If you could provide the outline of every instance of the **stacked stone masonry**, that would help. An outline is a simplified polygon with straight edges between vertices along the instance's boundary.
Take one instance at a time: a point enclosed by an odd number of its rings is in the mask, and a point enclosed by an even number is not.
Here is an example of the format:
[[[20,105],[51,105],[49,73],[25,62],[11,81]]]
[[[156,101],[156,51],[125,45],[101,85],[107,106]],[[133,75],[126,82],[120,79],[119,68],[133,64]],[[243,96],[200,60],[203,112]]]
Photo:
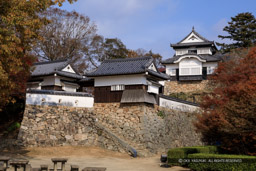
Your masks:
[[[188,81],[184,82],[172,81],[165,81],[164,95],[169,95],[171,93],[178,93],[182,92],[186,93],[196,91],[200,91],[205,90],[206,86],[207,86],[208,80],[204,80],[202,81]]]
[[[146,150],[151,153],[163,152],[169,148],[187,146],[202,145],[201,136],[195,132],[193,122],[196,114],[170,110],[147,104],[131,104],[109,103],[96,103],[93,108],[79,108],[59,106],[40,106],[26,105],[24,116],[18,139],[22,142],[24,146],[60,146],[69,145],[92,146],[97,146],[116,151],[125,152],[124,146],[120,145],[119,138],[129,145],[133,147],[137,150],[142,149]],[[113,133],[117,139],[115,138],[96,125],[100,125]],[[159,115],[160,110],[162,115]]]
[[[116,151],[124,152],[124,150],[119,146],[117,142],[110,137],[101,129],[96,126],[95,121],[95,115],[92,108],[79,108],[60,106],[44,106],[26,105],[23,119],[19,133],[18,140],[22,142],[24,146],[28,147],[37,146],[63,146],[67,145],[92,146],[99,146]]]

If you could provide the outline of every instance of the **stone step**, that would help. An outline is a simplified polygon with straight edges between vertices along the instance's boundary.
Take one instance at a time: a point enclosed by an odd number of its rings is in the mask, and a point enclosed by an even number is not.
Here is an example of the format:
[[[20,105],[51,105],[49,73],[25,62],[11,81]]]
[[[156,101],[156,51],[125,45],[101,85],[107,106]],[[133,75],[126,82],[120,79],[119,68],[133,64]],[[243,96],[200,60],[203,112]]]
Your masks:
[[[126,148],[126,152],[127,150],[134,155],[135,155],[135,150],[137,155],[137,156],[142,157],[147,157],[152,156],[152,152],[151,154],[146,148],[145,145],[131,141],[132,140],[128,140],[122,135],[121,135],[114,130],[108,129],[101,124],[102,123],[97,123],[97,126],[100,128],[105,130],[109,135],[115,139],[117,139],[122,146]]]
[[[120,130],[116,130],[116,129],[110,127],[109,129],[108,125],[113,122],[110,121],[112,120],[107,121],[110,123],[100,123],[102,126],[107,127],[108,127],[108,130],[112,132],[116,136],[130,146],[135,150],[137,151],[137,155],[140,157],[148,157],[153,155],[154,154],[150,152],[146,147],[146,145],[140,143],[134,142],[134,140],[130,138],[124,137],[123,134],[120,133]]]

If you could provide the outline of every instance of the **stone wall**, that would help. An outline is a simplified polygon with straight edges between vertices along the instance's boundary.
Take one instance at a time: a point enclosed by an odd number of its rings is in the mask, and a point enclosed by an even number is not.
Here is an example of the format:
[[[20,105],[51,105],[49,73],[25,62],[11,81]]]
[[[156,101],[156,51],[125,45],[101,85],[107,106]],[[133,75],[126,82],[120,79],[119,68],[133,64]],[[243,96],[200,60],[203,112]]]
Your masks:
[[[165,129],[164,135],[165,139],[164,138],[165,143],[168,148],[182,147],[189,146],[196,146],[203,145],[203,143],[201,140],[201,134],[196,132],[195,128],[193,124],[197,117],[196,118],[197,113],[183,112],[160,107],[159,110],[163,112],[164,117],[163,117]]]
[[[143,148],[148,150],[149,152],[153,153],[165,151],[169,148],[176,147],[196,145],[202,145],[201,139],[200,141],[201,136],[195,132],[194,127],[192,122],[195,118],[195,114],[191,113],[187,113],[178,111],[170,110],[161,107],[145,104],[130,104],[108,103],[96,103],[94,107],[94,111],[100,123],[128,142],[132,146],[137,149]],[[165,114],[163,116],[159,115],[160,111]]]
[[[93,112],[93,108],[79,108],[60,106],[48,106],[30,105],[26,105],[23,119],[19,133],[18,138],[19,141],[22,141],[23,146],[29,147],[36,146],[63,146],[68,145],[91,146],[100,146],[109,149],[117,151],[124,152],[124,150],[115,139],[111,138],[105,131],[100,128],[96,126],[95,115]]]
[[[172,81],[165,81],[164,94],[165,95],[169,95],[171,93],[175,93],[184,92],[184,93],[196,91],[201,91],[205,89],[207,85],[208,81],[209,80],[205,80],[201,81],[188,81],[184,82]]]
[[[60,146],[69,145],[92,146],[98,146],[115,151],[126,152],[131,151],[128,149],[134,149],[142,156],[146,156],[151,153],[163,152],[170,148],[175,147],[198,145],[203,144],[200,140],[200,135],[196,133],[192,122],[195,118],[195,114],[182,112],[142,103],[134,104],[106,103],[95,103],[94,108],[79,108],[60,106],[39,106],[27,105],[25,111],[18,138],[22,142],[24,146]]]

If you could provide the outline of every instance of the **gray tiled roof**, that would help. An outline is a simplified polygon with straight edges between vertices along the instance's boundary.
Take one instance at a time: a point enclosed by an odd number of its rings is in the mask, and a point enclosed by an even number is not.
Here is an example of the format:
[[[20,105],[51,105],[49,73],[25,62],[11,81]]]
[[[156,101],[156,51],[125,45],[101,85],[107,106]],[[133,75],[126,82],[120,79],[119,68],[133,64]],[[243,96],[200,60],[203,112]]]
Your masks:
[[[63,76],[79,79],[82,79],[82,76],[79,75],[74,73],[64,72],[66,71],[60,71],[64,68],[68,65],[69,65],[69,60],[65,59],[63,60],[49,61],[45,62],[41,62],[35,63],[32,69],[31,77],[51,75],[56,73],[57,74]]]
[[[154,61],[153,57],[140,57],[136,58],[131,58],[119,59],[107,60],[103,61],[96,71],[89,73],[86,74],[86,76],[91,77],[103,76],[120,75],[124,75],[135,74],[144,73],[148,71],[149,71],[149,74],[165,79],[167,79],[168,76],[162,73],[153,71],[147,69]]]
[[[85,76],[84,75],[83,79],[79,80],[79,82],[83,82],[92,81],[94,80],[91,78],[89,78]]]
[[[140,73],[144,73],[149,65],[153,62],[153,58],[151,57],[141,57],[137,58],[133,58],[119,59],[107,60],[103,61],[96,71],[89,73],[85,74],[88,76],[101,76],[116,75],[133,74]]]
[[[57,75],[58,75],[66,77],[74,78],[78,79],[82,79],[83,77],[83,76],[73,73],[62,71],[56,71]]]
[[[174,101],[186,104],[195,106],[199,106],[199,104],[188,101],[187,101],[180,99],[168,96],[161,94],[158,95],[162,98],[163,98]]]
[[[124,90],[122,95],[121,102],[122,103],[144,103],[157,104],[154,95],[147,93],[147,91],[142,89],[135,89],[133,90]]]
[[[171,44],[171,47],[175,48],[176,47],[182,47],[197,46],[212,46],[216,49],[217,49],[215,44],[214,41],[210,41],[204,37],[199,34],[199,33],[194,30],[194,26],[192,30],[184,39],[183,39],[177,43],[175,44]],[[193,33],[198,37],[204,41],[205,42],[200,42],[186,43],[182,43],[184,40],[188,38],[191,33]]]
[[[218,53],[217,53],[213,55],[206,55],[188,54],[181,55],[175,56],[177,55],[173,56],[173,57],[161,62],[163,64],[172,64],[181,57],[182,57],[186,55],[195,55],[204,60],[206,60],[206,62],[217,62],[222,60],[223,56],[222,54]]]
[[[210,41],[208,42],[201,42],[187,43],[183,43],[171,44],[171,47],[182,47],[197,46],[205,46],[209,45],[207,46],[214,44],[214,41]]]
[[[152,70],[147,70],[149,74],[154,76],[159,77],[166,80],[171,79],[169,78],[171,77],[166,74],[160,72],[156,72]]]

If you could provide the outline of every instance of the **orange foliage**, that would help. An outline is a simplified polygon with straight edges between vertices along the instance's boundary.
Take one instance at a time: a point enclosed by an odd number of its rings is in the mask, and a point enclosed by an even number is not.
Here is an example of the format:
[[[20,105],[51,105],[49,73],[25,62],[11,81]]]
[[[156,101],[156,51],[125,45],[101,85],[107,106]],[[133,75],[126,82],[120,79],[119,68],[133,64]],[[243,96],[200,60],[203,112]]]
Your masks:
[[[201,132],[205,141],[211,144],[218,142],[220,142],[222,148],[227,151],[234,153],[254,155],[256,154],[256,47],[253,47],[245,57],[235,61],[235,59],[220,63],[215,72],[215,75],[211,77],[211,84],[213,88],[212,92],[204,97],[204,99],[201,105],[204,110],[203,114],[198,117],[198,121],[196,124],[197,130]]]
[[[57,3],[57,4],[61,5],[65,0],[42,0],[38,1],[32,0],[5,0],[0,2],[0,111],[7,104],[14,101],[13,95],[17,95],[24,94],[26,85],[26,81],[30,73],[30,66],[32,65],[33,59],[29,54],[32,46],[40,37],[38,33],[39,29],[49,22],[44,18],[40,18],[37,14],[44,11],[51,6]],[[70,3],[76,0],[68,0]]]

